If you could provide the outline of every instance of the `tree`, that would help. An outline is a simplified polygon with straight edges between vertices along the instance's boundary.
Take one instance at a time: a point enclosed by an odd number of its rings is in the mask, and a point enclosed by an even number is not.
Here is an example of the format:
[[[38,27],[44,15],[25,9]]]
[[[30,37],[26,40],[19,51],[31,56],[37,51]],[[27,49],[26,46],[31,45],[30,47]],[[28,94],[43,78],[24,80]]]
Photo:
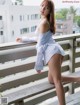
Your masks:
[[[56,19],[64,19],[64,17],[61,13],[57,12],[56,15]]]
[[[80,18],[78,18],[77,23],[80,28]]]
[[[59,10],[61,11],[56,12],[56,19],[66,19],[66,16],[68,12],[68,9],[64,8],[64,9]]]
[[[62,9],[56,13],[56,19],[66,19],[66,14],[68,13],[68,9],[64,8],[65,9]]]
[[[16,2],[18,2],[22,5],[23,4],[23,0],[16,0]]]
[[[74,9],[74,7],[72,5],[69,10],[69,13],[72,14],[73,14],[73,21],[75,21],[75,18],[77,9]]]
[[[66,18],[66,16],[68,12],[68,9],[64,8],[63,10],[62,8],[60,12],[64,18],[65,20]]]
[[[75,17],[77,9],[73,9],[75,8],[72,6],[70,6],[69,13],[73,14]]]

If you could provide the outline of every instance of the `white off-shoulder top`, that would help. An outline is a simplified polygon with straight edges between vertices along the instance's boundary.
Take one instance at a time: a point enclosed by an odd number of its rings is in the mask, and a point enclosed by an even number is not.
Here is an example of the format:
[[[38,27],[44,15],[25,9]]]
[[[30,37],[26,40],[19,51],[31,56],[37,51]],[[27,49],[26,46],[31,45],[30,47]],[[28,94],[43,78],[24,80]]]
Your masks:
[[[38,37],[38,41],[36,47],[37,52],[35,66],[34,68],[37,70],[43,70],[44,65],[46,65],[54,54],[61,54],[63,57],[65,54],[65,53],[62,47],[56,42],[55,41],[52,37],[53,34],[50,30],[44,33],[39,33],[38,30],[38,28],[35,32],[35,35],[36,33]]]

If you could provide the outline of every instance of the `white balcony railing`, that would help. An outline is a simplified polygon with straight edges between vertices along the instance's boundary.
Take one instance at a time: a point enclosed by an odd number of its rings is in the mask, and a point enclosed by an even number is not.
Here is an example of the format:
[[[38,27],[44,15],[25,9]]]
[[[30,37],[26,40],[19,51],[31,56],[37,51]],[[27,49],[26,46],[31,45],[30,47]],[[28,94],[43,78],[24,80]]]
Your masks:
[[[0,91],[3,96],[7,95],[10,97],[9,101],[10,103],[23,102],[24,99],[31,97],[31,99],[27,100],[27,101],[25,105],[36,105],[37,103],[42,101],[48,98],[55,96],[55,89],[53,92],[53,87],[54,86],[50,85],[45,86],[46,82],[45,83],[47,76],[48,68],[49,67],[45,66],[42,74],[37,74],[35,70],[34,69],[35,57],[36,53],[35,46],[36,43],[29,43],[31,44],[23,43],[18,43],[14,42],[12,43],[8,43],[0,44]],[[71,34],[73,35],[55,36],[54,35],[54,39],[62,46],[65,51],[65,56],[62,67],[62,73],[69,73],[67,74],[74,73],[78,73],[80,70],[80,34]],[[65,92],[68,92],[73,93],[75,89],[79,87],[80,85],[76,83],[72,84],[68,84],[63,88],[65,88]],[[26,90],[24,93],[23,88],[24,89],[28,86],[29,87],[29,84],[31,87],[29,88],[28,87],[28,91]],[[30,92],[32,95],[27,96],[27,93],[25,95],[25,93],[26,92],[30,93]],[[36,85],[39,85],[41,86],[39,86],[33,90],[33,84],[35,88]],[[15,97],[13,97],[11,95],[15,96],[12,94],[14,93],[16,94]],[[32,93],[34,94],[31,93],[33,92],[36,91],[38,92],[36,93]],[[31,91],[29,91],[30,88],[32,88],[32,91]],[[19,92],[19,94],[16,93]],[[36,95],[36,97],[33,96]],[[18,98],[15,98],[17,97],[18,95]],[[42,85],[39,84],[44,84]],[[20,93],[19,91],[20,89]],[[17,103],[16,105],[18,105]],[[48,86],[50,87],[47,87]],[[39,88],[41,89],[38,89]],[[38,94],[40,95],[37,95]]]

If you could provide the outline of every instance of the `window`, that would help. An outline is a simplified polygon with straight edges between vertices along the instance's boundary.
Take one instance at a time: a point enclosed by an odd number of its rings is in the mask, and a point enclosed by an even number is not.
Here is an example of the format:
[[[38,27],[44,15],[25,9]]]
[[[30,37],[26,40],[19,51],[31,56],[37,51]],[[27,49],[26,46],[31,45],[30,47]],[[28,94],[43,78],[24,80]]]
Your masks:
[[[27,20],[29,20],[29,15],[27,15]]]
[[[14,31],[12,31],[12,36],[14,36]]]
[[[64,28],[65,29],[67,29],[67,25],[65,23]]]
[[[31,16],[31,20],[39,19],[40,18],[38,14],[32,14]]]
[[[13,14],[11,17],[11,21],[13,21]]]
[[[34,32],[36,28],[36,26],[32,26],[31,28],[31,32]]]
[[[24,20],[29,20],[29,16],[30,15],[26,14],[25,13]]]
[[[31,15],[31,20],[35,19],[34,18],[34,15]]]
[[[24,15],[20,15],[20,21],[24,21]]]
[[[23,22],[24,20],[24,14],[23,16]]]
[[[0,35],[3,35],[3,31],[0,31]]]
[[[0,16],[0,20],[2,20],[2,16]]]
[[[20,21],[22,21],[22,16],[20,14]]]
[[[62,29],[63,27],[63,25],[59,24],[57,26],[58,29]]]
[[[35,14],[35,19],[38,19],[38,14]]]
[[[20,30],[20,34],[24,34],[29,33],[29,28],[24,28]]]
[[[23,28],[23,33],[28,33],[29,32],[29,28]]]
[[[20,34],[23,34],[22,29],[20,29]]]

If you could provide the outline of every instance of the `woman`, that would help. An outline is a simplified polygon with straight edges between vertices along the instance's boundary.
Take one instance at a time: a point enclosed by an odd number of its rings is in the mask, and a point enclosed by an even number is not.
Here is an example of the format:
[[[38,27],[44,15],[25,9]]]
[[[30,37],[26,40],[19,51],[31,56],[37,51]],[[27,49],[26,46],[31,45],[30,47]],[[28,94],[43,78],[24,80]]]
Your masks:
[[[41,73],[42,68],[43,70],[43,65],[44,65],[48,64],[49,68],[48,75],[48,79],[50,83],[54,83],[55,87],[56,87],[56,91],[59,101],[59,105],[66,105],[65,98],[64,90],[63,87],[62,82],[79,82],[80,80],[80,78],[78,77],[74,78],[76,77],[65,77],[61,76],[61,65],[65,54],[64,51],[60,45],[53,40],[52,35],[55,34],[55,25],[54,10],[54,3],[50,0],[43,0],[43,3],[42,1],[40,10],[41,14],[41,21],[39,25],[36,30],[36,32],[38,35],[38,42],[36,47],[37,49],[37,56],[35,65],[35,69],[36,69],[38,73]],[[17,41],[22,41],[22,39],[21,38],[17,38]]]

